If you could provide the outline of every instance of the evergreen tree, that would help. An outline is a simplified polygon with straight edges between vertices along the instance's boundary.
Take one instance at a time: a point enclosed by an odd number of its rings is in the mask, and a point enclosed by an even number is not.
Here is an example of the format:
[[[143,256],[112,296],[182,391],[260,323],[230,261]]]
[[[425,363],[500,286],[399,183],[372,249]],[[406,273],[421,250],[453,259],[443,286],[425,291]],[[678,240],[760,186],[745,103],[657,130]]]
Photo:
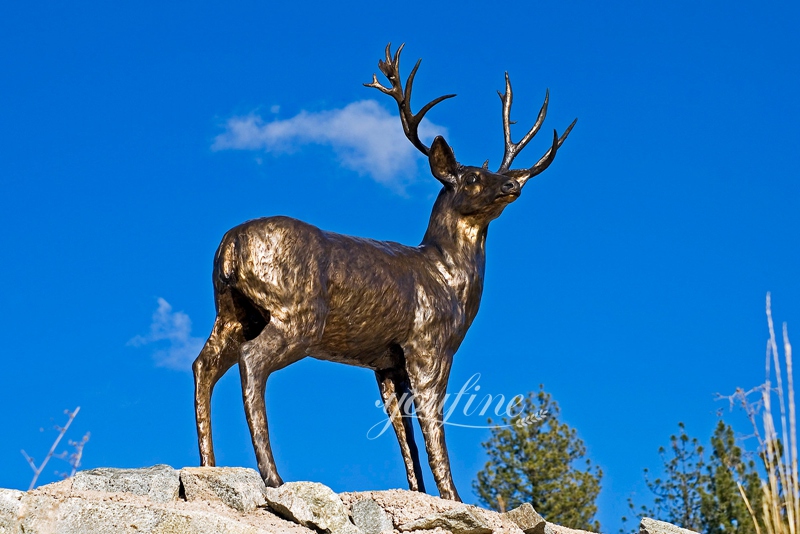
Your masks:
[[[759,477],[753,460],[746,460],[740,447],[736,445],[734,433],[731,427],[720,420],[711,439],[712,455],[709,462],[707,484],[702,499],[703,533],[708,534],[756,534],[756,530],[741,494],[737,486],[737,482],[741,483],[749,501],[754,510],[760,510],[762,494]]]
[[[678,423],[680,434],[670,436],[670,457],[664,447],[660,447],[658,452],[662,459],[664,473],[663,478],[649,479],[649,469],[644,469],[646,484],[649,490],[654,494],[653,507],[640,506],[642,515],[669,522],[694,531],[702,531],[701,510],[704,493],[703,489],[707,484],[708,476],[705,471],[704,449],[696,438],[691,438],[686,434],[684,423]],[[629,505],[631,509],[635,508],[630,498]]]
[[[658,450],[662,458],[664,476],[651,481],[645,468],[646,485],[654,495],[654,507],[640,506],[641,514],[668,522],[705,534],[757,534],[737,484],[740,483],[754,508],[760,507],[761,497],[760,480],[753,461],[745,459],[742,450],[736,443],[732,428],[723,421],[719,421],[711,439],[711,453],[706,464],[704,457],[704,449],[697,439],[687,436],[683,423],[679,423],[680,434],[671,436],[670,457],[663,447]],[[629,506],[633,511],[635,507],[629,498]]]
[[[484,469],[478,473],[474,488],[482,503],[486,506],[504,511],[528,502],[547,520],[574,528],[599,531],[601,526],[594,518],[597,511],[596,500],[600,490],[601,470],[585,457],[586,449],[576,430],[559,421],[560,407],[541,386],[537,394],[529,393],[522,403],[522,410],[518,416],[503,419],[492,431],[490,439],[482,445],[490,458]],[[579,464],[585,465],[585,471],[579,468]]]

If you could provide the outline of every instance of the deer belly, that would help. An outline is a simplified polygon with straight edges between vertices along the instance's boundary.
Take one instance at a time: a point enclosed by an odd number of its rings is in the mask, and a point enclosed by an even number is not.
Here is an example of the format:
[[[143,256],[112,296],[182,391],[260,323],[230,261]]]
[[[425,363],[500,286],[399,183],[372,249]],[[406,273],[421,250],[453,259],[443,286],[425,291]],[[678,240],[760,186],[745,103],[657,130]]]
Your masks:
[[[392,346],[402,342],[408,334],[412,316],[407,309],[410,303],[401,303],[387,296],[369,298],[363,293],[345,302],[333,302],[326,318],[322,337],[319,348],[319,356],[323,359],[373,368],[385,368],[385,355]]]

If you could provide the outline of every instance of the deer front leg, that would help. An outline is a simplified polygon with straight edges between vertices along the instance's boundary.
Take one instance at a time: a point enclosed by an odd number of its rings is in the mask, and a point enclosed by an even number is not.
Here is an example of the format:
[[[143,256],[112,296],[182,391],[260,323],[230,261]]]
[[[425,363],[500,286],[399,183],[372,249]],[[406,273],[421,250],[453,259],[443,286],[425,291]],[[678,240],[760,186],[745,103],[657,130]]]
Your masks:
[[[431,353],[415,358],[408,363],[408,371],[414,398],[416,410],[425,443],[430,466],[441,498],[461,501],[452,479],[451,469],[445,439],[443,419],[443,406],[452,357],[435,355]]]
[[[215,467],[215,460],[212,437],[210,405],[214,386],[218,381],[237,360],[239,344],[238,333],[234,327],[218,316],[208,339],[192,367],[194,376],[195,388],[195,406],[196,424],[201,466]]]
[[[406,471],[410,490],[425,492],[423,479],[417,446],[414,437],[411,408],[413,400],[407,374],[404,368],[375,371],[381,395],[387,414],[391,421],[398,440]]]
[[[279,329],[270,322],[256,338],[243,344],[240,351],[239,366],[245,411],[257,460],[259,471],[267,487],[277,487],[284,484],[277,471],[270,443],[266,411],[264,398],[266,382],[271,373],[303,358],[305,354],[297,344],[290,344]]]

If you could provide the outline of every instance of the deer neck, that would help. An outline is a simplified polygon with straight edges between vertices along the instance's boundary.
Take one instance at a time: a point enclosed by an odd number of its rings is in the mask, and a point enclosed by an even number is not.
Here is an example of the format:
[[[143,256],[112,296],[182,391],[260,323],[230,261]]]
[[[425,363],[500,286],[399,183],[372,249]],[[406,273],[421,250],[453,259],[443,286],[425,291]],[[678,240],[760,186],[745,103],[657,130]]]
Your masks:
[[[455,211],[449,204],[447,195],[443,193],[439,195],[432,211],[428,227],[420,247],[427,256],[432,260],[448,285],[455,290],[468,310],[474,309],[472,316],[476,313],[482,292],[485,267],[485,244],[489,223],[477,224],[466,219]]]

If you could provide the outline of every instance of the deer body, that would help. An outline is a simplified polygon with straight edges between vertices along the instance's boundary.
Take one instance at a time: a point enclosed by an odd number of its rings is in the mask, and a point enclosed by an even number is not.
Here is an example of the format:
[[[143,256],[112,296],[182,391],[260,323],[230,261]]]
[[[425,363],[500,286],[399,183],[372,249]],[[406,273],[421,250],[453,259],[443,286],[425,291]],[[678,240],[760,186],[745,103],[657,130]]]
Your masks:
[[[273,217],[250,221],[229,231],[222,240],[214,270],[216,291],[237,293],[259,310],[269,311],[269,320],[282,323],[293,322],[299,326],[307,343],[306,351],[308,356],[379,370],[387,367],[393,347],[402,347],[412,340],[415,332],[433,327],[437,337],[455,352],[477,312],[482,289],[485,236],[456,250],[457,258],[443,258],[443,245],[431,243],[413,247],[326,232],[303,222],[286,217]]]
[[[547,99],[533,128],[519,143],[511,143],[508,127],[512,92],[507,78],[503,100],[506,152],[499,172],[459,164],[444,139],[437,136],[430,148],[421,143],[415,131],[424,113],[446,96],[432,101],[415,116],[410,110],[411,85],[419,63],[413,69],[404,91],[399,81],[399,48],[392,60],[388,45],[385,60],[378,65],[393,85],[389,90],[375,80],[370,85],[396,98],[407,138],[428,157],[432,174],[443,184],[421,244],[416,247],[330,233],[289,217],[272,217],[249,221],[227,232],[218,248],[213,272],[217,317],[210,336],[194,365],[196,415],[201,464],[212,467],[215,463],[211,433],[210,400],[214,385],[229,368],[238,362],[245,410],[261,475],[269,487],[281,485],[270,446],[264,397],[268,375],[307,356],[373,369],[401,449],[410,489],[424,491],[421,467],[413,433],[411,405],[403,400],[412,398],[437,488],[443,498],[459,500],[451,475],[442,422],[442,406],[453,358],[477,313],[483,288],[485,244],[489,223],[519,196],[524,182],[548,166],[571,129],[555,139],[549,151],[530,169],[508,170],[511,161],[542,125]]]

